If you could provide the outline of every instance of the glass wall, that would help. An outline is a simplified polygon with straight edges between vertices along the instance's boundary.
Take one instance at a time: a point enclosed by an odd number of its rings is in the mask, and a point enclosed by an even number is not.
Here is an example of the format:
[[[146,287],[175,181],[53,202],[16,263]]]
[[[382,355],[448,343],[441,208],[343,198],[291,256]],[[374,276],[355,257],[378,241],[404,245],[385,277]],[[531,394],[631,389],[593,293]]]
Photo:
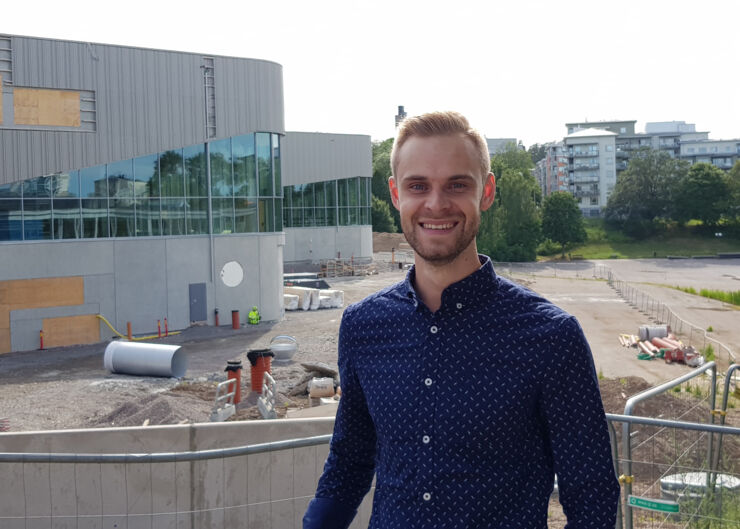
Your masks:
[[[191,235],[220,234],[283,231],[280,138],[278,134],[260,132],[162,152],[68,172],[43,176],[22,182],[0,186],[0,241]],[[209,169],[211,181],[210,190],[208,184]]]
[[[357,225],[371,225],[371,179],[364,177],[350,178],[290,186],[284,187],[283,220],[285,227],[309,227]]]

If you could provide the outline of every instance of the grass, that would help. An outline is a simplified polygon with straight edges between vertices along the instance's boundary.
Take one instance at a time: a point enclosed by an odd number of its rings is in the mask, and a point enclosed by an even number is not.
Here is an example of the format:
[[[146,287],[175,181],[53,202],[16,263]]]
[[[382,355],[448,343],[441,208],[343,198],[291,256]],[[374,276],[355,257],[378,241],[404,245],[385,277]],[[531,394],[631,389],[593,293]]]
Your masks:
[[[708,298],[713,299],[737,306],[740,306],[740,291],[725,291],[710,289],[701,289],[698,291],[692,287],[685,287],[675,286],[674,288],[689,294],[702,296]],[[711,326],[706,330],[711,333],[714,329]]]
[[[630,259],[675,256],[690,257],[694,255],[713,255],[723,252],[740,252],[740,241],[729,237],[715,238],[702,233],[701,226],[672,227],[656,235],[640,240],[629,237],[620,231],[610,229],[604,223],[602,219],[585,219],[585,226],[588,238],[586,243],[569,249],[569,253],[582,256],[586,259],[626,258]],[[558,258],[560,254],[555,254],[548,258]]]

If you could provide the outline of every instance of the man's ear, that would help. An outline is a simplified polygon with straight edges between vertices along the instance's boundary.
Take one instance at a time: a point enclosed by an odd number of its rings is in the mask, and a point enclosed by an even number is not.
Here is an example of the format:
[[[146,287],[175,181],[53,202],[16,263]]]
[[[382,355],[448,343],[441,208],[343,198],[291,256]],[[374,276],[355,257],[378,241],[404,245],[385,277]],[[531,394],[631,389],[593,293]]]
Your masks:
[[[400,211],[398,189],[395,178],[391,176],[388,181],[389,190],[392,202],[395,208]]]
[[[483,192],[480,203],[480,210],[484,211],[490,208],[493,203],[495,198],[496,188],[495,175],[492,173],[490,173],[485,177],[483,189]]]

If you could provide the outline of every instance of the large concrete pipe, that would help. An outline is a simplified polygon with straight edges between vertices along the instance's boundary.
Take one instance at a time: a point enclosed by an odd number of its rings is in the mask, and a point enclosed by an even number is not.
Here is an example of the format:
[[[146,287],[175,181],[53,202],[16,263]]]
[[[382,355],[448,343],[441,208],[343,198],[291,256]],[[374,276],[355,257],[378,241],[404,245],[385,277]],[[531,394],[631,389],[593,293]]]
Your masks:
[[[114,373],[123,373],[133,375],[172,377],[182,378],[187,370],[187,358],[180,345],[167,345],[122,341],[117,340],[111,342],[106,348],[104,356],[104,367]]]

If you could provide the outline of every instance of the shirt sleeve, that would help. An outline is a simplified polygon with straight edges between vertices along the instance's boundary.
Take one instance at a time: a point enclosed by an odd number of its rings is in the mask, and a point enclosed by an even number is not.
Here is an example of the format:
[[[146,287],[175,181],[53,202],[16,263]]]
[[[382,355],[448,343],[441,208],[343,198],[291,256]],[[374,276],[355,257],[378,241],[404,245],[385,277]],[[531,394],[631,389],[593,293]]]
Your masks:
[[[364,394],[353,366],[352,357],[352,341],[353,335],[350,307],[343,316],[339,334],[339,355],[338,360],[342,394],[338,408],[328,457],[314,498],[309,505],[303,520],[303,529],[345,529],[350,525],[363,498],[370,488],[375,469],[376,434],[374,425],[369,413]]]
[[[572,316],[563,321],[552,341],[550,366],[545,375],[546,379],[541,396],[545,419],[551,445],[554,467],[558,480],[559,498],[567,519],[566,529],[581,529],[614,528],[620,491],[614,470],[608,429],[591,352],[579,324]]]

